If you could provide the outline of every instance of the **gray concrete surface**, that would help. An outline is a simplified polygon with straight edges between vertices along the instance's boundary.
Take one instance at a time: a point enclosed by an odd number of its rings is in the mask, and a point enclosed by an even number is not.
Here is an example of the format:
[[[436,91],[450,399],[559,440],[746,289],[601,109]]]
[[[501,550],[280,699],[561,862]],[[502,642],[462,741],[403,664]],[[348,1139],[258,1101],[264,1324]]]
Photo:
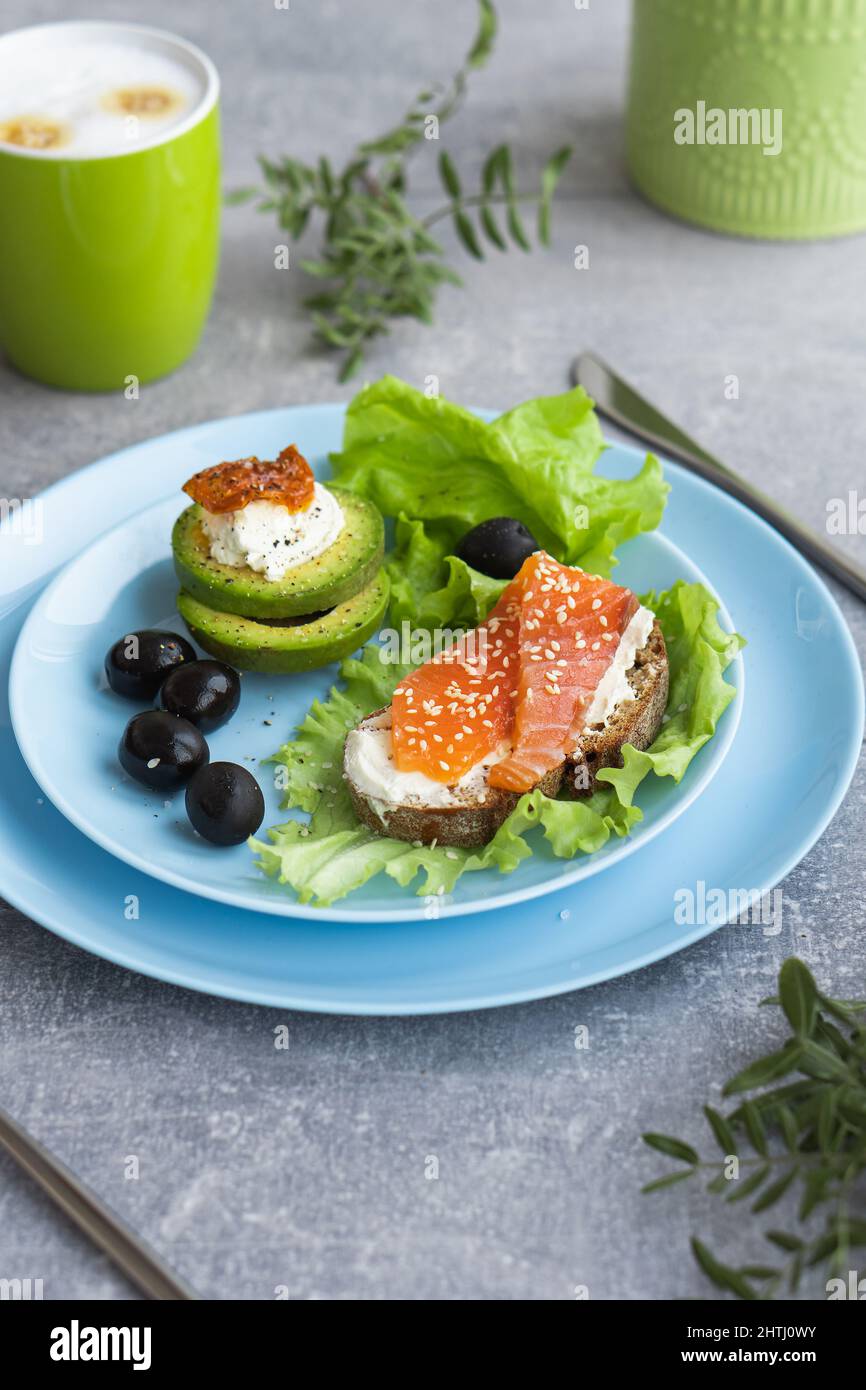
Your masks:
[[[293,1298],[570,1299],[581,1284],[593,1299],[682,1298],[710,1292],[687,1254],[690,1230],[733,1258],[765,1258],[759,1234],[740,1244],[727,1214],[695,1190],[640,1197],[638,1186],[660,1170],[637,1138],[649,1126],[702,1140],[701,1104],[718,1097],[718,1082],[782,1033],[779,1022],[757,1007],[784,956],[800,948],[831,992],[863,994],[866,777],[862,768],[829,832],[785,883],[788,925],[777,939],[729,929],[640,974],[572,996],[475,1015],[385,1021],[290,1015],[204,997],[129,974],[69,946],[0,905],[0,1102],[60,1154],[210,1297],[268,1299],[283,1284]],[[573,352],[592,344],[722,456],[821,527],[827,499],[863,485],[866,430],[862,312],[866,275],[863,238],[796,246],[740,242],[697,232],[659,215],[629,192],[619,150],[628,16],[624,0],[593,0],[589,8],[504,0],[500,46],[447,139],[468,172],[495,141],[512,140],[526,169],[559,143],[573,140],[577,155],[564,180],[550,253],[461,263],[467,287],[443,293],[434,329],[407,323],[370,355],[369,378],[389,369],[418,384],[431,372],[457,400],[500,407],[563,386]],[[250,182],[256,151],[340,152],[395,118],[419,83],[452,70],[472,27],[467,4],[291,0],[289,11],[232,0],[89,1],[5,0],[2,28],[59,17],[129,17],[182,31],[210,51],[224,77],[226,185]],[[300,276],[273,272],[274,226],[252,210],[227,212],[219,295],[198,356],[171,379],[143,389],[140,401],[49,392],[0,367],[0,455],[4,494],[21,497],[122,445],[212,416],[289,402],[347,399],[330,358],[309,345]],[[4,1160],[0,1160],[0,1276],[42,1278],[48,1298],[128,1298],[130,1290]],[[866,649],[864,608],[836,590],[862,652]],[[431,207],[436,188],[422,156],[416,172],[420,203]],[[292,1033],[289,1053],[274,1052],[272,1028],[284,1020]],[[574,1024],[589,1024],[592,1050],[574,1052]],[[590,247],[590,270],[574,271],[575,244]],[[424,1181],[424,1157],[439,1156],[441,1180]],[[141,1179],[124,1181],[124,1159],[138,1154]],[[724,378],[739,376],[739,400],[725,399]],[[841,541],[864,559],[864,539]]]

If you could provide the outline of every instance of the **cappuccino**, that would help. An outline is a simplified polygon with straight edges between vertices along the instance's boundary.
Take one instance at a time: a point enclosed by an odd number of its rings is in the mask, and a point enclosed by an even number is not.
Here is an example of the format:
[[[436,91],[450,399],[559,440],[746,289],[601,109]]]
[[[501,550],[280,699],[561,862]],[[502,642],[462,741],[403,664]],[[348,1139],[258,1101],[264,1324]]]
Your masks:
[[[207,74],[191,54],[157,32],[98,22],[39,26],[0,38],[0,145],[43,157],[90,158],[121,154],[161,142],[198,109],[206,96]]]

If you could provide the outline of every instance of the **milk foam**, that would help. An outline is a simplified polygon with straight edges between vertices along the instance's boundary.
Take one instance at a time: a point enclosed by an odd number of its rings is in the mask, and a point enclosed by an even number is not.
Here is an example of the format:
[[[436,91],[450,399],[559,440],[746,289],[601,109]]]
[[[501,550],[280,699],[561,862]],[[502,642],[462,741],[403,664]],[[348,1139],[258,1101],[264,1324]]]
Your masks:
[[[19,147],[26,141],[26,153],[45,158],[83,158],[126,153],[161,141],[193,113],[206,96],[207,75],[193,52],[172,44],[172,39],[130,27],[83,23],[41,26],[5,36],[0,42],[0,148]],[[51,142],[39,149],[38,141]]]

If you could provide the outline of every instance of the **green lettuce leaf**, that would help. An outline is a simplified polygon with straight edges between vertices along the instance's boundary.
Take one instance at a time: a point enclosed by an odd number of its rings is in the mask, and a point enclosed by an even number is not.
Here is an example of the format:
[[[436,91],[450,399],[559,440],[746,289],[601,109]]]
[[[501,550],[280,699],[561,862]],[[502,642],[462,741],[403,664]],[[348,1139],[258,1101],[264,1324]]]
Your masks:
[[[431,631],[448,628],[472,629],[491,611],[507,581],[493,579],[474,570],[458,557],[448,553],[449,541],[429,532],[422,521],[401,515],[396,524],[395,547],[386,564],[391,584],[390,625],[399,631],[405,622],[413,629]]]
[[[395,546],[388,567],[394,593],[392,620],[430,628],[458,621],[471,625],[483,618],[498,595],[487,578],[467,569],[452,553],[460,537],[475,524],[495,516],[515,516],[524,522],[543,546],[559,560],[608,576],[616,563],[614,551],[619,544],[660,524],[668,489],[659,462],[650,454],[638,474],[622,481],[600,477],[593,471],[605,446],[591,400],[581,388],[526,402],[489,423],[447,400],[431,397],[388,375],[359,392],[347,409],[343,450],[330,456],[337,483],[374,501],[386,516],[398,518]]]
[[[450,892],[463,873],[491,867],[508,874],[533,852],[528,837],[541,831],[557,858],[598,851],[613,834],[624,837],[643,816],[633,797],[648,773],[680,780],[694,755],[711,736],[736,691],[723,674],[744,641],[719,627],[716,598],[702,585],[678,582],[670,591],[643,599],[658,616],[668,647],[671,682],[665,723],[654,744],[645,753],[625,745],[623,769],[606,769],[598,777],[607,784],[584,801],[550,799],[537,790],[524,796],[489,844],[478,850],[413,845],[379,836],[358,824],[341,772],[345,732],[367,714],[389,702],[392,690],[410,667],[387,661],[382,645],[373,642],[341,666],[342,688],[333,688],[327,700],[316,702],[295,736],[274,756],[278,784],[284,789],[284,808],[311,813],[308,823],[297,819],[268,830],[270,843],[252,840],[260,869],[296,890],[300,901],[325,907],[383,872],[405,887],[418,879],[417,893],[428,896],[434,912],[436,899]],[[454,589],[464,600],[463,578],[453,579]]]

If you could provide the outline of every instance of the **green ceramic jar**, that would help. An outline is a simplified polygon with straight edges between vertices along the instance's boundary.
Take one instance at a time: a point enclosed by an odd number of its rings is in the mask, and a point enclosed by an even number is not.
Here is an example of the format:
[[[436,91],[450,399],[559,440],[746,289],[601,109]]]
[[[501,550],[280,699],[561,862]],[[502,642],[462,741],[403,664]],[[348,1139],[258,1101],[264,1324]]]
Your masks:
[[[220,179],[217,71],[195,46],[164,32],[135,26],[75,21],[16,31],[0,37],[0,64],[34,62],[48,43],[54,56],[59,45],[111,42],[141,44],[143,52],[182,66],[197,94],[192,109],[162,134],[150,135],[144,121],[133,148],[121,152],[49,154],[4,143],[0,127],[0,347],[19,371],[51,385],[75,389],[109,391],[170,373],[195,350],[210,306],[218,259]]]
[[[772,238],[810,238],[844,234],[866,229],[866,0],[634,0],[627,124],[628,165],[634,184],[646,197],[673,215],[725,232]]]

